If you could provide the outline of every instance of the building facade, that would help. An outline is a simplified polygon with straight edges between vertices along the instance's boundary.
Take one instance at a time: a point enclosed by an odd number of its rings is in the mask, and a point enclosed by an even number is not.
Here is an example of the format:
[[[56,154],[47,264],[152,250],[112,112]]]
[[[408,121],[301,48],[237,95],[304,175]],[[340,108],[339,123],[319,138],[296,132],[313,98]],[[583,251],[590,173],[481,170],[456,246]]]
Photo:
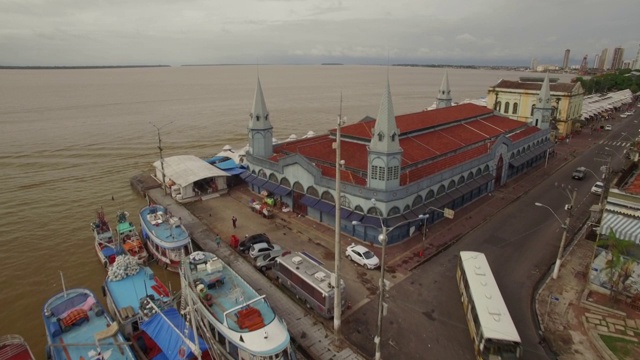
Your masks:
[[[624,55],[624,48],[620,47],[616,47],[613,52],[613,56],[611,65],[611,69],[613,70],[617,70],[622,68],[623,67]]]
[[[607,68],[608,52],[608,48],[604,48],[606,49],[603,49],[600,55],[598,67],[598,69],[602,70],[606,70]]]
[[[336,211],[340,216],[340,229],[351,236],[379,245],[378,235],[386,228],[389,244],[403,241],[421,228],[441,219],[445,208],[456,210],[472,202],[545,160],[553,146],[549,129],[542,129],[498,114],[488,108],[471,103],[446,106],[451,97],[446,73],[436,99],[440,107],[432,110],[395,116],[389,81],[384,90],[377,118],[366,117],[355,123],[340,127],[340,146],[343,164],[336,166],[336,153],[337,129],[330,130],[325,134],[279,143],[272,145],[269,138],[272,127],[259,80],[248,130],[250,142],[246,160],[249,171],[241,175],[255,193],[274,196],[300,214],[332,227],[336,227]],[[336,173],[340,171],[340,198],[336,199]]]
[[[495,85],[488,89],[487,106],[504,116],[536,126],[545,128],[550,127],[552,131],[552,137],[563,138],[580,127],[584,92],[580,83],[561,83],[551,78],[547,74],[545,78],[521,77],[518,81],[506,80],[501,80]],[[552,109],[547,120],[541,115],[536,118],[536,108]],[[548,91],[548,99],[546,96]]]
[[[570,49],[566,49],[564,54],[563,63],[563,70],[565,70],[565,71],[569,69],[569,63],[570,53]]]

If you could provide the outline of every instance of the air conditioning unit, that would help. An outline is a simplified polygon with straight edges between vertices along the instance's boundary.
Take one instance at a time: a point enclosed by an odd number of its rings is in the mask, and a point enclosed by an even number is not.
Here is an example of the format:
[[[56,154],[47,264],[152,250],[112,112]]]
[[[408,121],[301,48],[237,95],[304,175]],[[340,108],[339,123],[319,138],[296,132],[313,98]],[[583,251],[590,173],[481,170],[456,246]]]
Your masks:
[[[301,257],[297,256],[295,257],[293,257],[291,261],[292,261],[293,264],[298,265],[302,264],[303,260]]]
[[[319,281],[325,281],[327,278],[326,274],[322,272],[318,272],[313,276]]]

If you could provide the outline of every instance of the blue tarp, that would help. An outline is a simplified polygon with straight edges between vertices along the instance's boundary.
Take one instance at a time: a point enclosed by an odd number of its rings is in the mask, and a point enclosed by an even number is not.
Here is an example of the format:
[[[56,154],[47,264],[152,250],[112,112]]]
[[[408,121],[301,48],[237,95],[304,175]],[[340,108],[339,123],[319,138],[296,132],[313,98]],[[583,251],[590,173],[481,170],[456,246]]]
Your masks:
[[[227,174],[232,175],[238,175],[247,172],[246,169],[240,168],[233,168],[229,169],[220,169],[226,172]]]
[[[171,324],[177,329],[183,331],[188,328],[185,322],[178,312],[176,308],[171,308],[162,312],[167,319],[171,322],[170,324],[158,313],[142,324],[141,328],[147,333],[162,350],[166,359],[179,359],[178,350],[184,346],[187,351],[187,358],[191,358],[194,354],[184,342],[181,336],[172,328]],[[205,342],[200,338],[198,338],[199,349],[203,352],[207,350]],[[192,329],[189,328],[189,340],[193,343],[195,343]],[[156,356],[153,360],[161,360],[163,357]]]

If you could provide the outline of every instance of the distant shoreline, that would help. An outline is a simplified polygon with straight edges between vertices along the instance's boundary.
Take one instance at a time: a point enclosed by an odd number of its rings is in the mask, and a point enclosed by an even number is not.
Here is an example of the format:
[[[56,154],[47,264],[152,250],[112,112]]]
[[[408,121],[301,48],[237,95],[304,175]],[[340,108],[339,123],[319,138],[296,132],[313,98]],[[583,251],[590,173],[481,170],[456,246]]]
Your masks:
[[[147,68],[166,67],[170,67],[170,65],[133,65],[111,66],[1,66],[0,64],[0,69],[19,70],[34,70],[57,69],[102,69],[125,68]]]

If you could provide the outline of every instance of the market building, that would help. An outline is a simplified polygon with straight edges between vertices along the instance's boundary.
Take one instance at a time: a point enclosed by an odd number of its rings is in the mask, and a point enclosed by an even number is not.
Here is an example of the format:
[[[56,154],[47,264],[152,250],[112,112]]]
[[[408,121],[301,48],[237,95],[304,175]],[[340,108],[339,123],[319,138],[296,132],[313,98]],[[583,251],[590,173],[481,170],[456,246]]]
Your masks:
[[[261,84],[258,80],[248,128],[249,146],[246,157],[247,172],[241,175],[255,193],[274,198],[297,213],[335,228],[336,211],[339,210],[341,231],[353,237],[379,245],[378,236],[386,227],[389,244],[401,242],[417,231],[442,218],[444,209],[460,209],[528,170],[544,162],[553,148],[548,123],[541,122],[543,118],[550,118],[552,108],[538,107],[533,116],[540,120],[539,126],[512,119],[486,107],[470,103],[453,105],[446,73],[436,99],[437,109],[395,116],[389,80],[384,90],[377,118],[366,117],[355,123],[341,126],[319,135],[274,144],[272,118],[267,108]],[[336,143],[339,135],[343,163],[336,167]],[[336,199],[336,174],[339,170],[341,198]],[[551,101],[547,83],[546,91],[541,92],[545,104]]]
[[[551,113],[550,124],[552,137],[562,139],[574,131],[579,129],[586,124],[582,119],[582,108],[584,92],[579,82],[573,83],[561,83],[555,78],[549,78],[548,73],[544,78],[538,77],[520,77],[518,81],[501,79],[496,85],[489,87],[487,101],[488,106],[503,115],[515,120],[529,123],[535,126],[540,126],[534,117],[535,107],[551,108]],[[547,85],[549,89],[549,96],[541,95]]]

